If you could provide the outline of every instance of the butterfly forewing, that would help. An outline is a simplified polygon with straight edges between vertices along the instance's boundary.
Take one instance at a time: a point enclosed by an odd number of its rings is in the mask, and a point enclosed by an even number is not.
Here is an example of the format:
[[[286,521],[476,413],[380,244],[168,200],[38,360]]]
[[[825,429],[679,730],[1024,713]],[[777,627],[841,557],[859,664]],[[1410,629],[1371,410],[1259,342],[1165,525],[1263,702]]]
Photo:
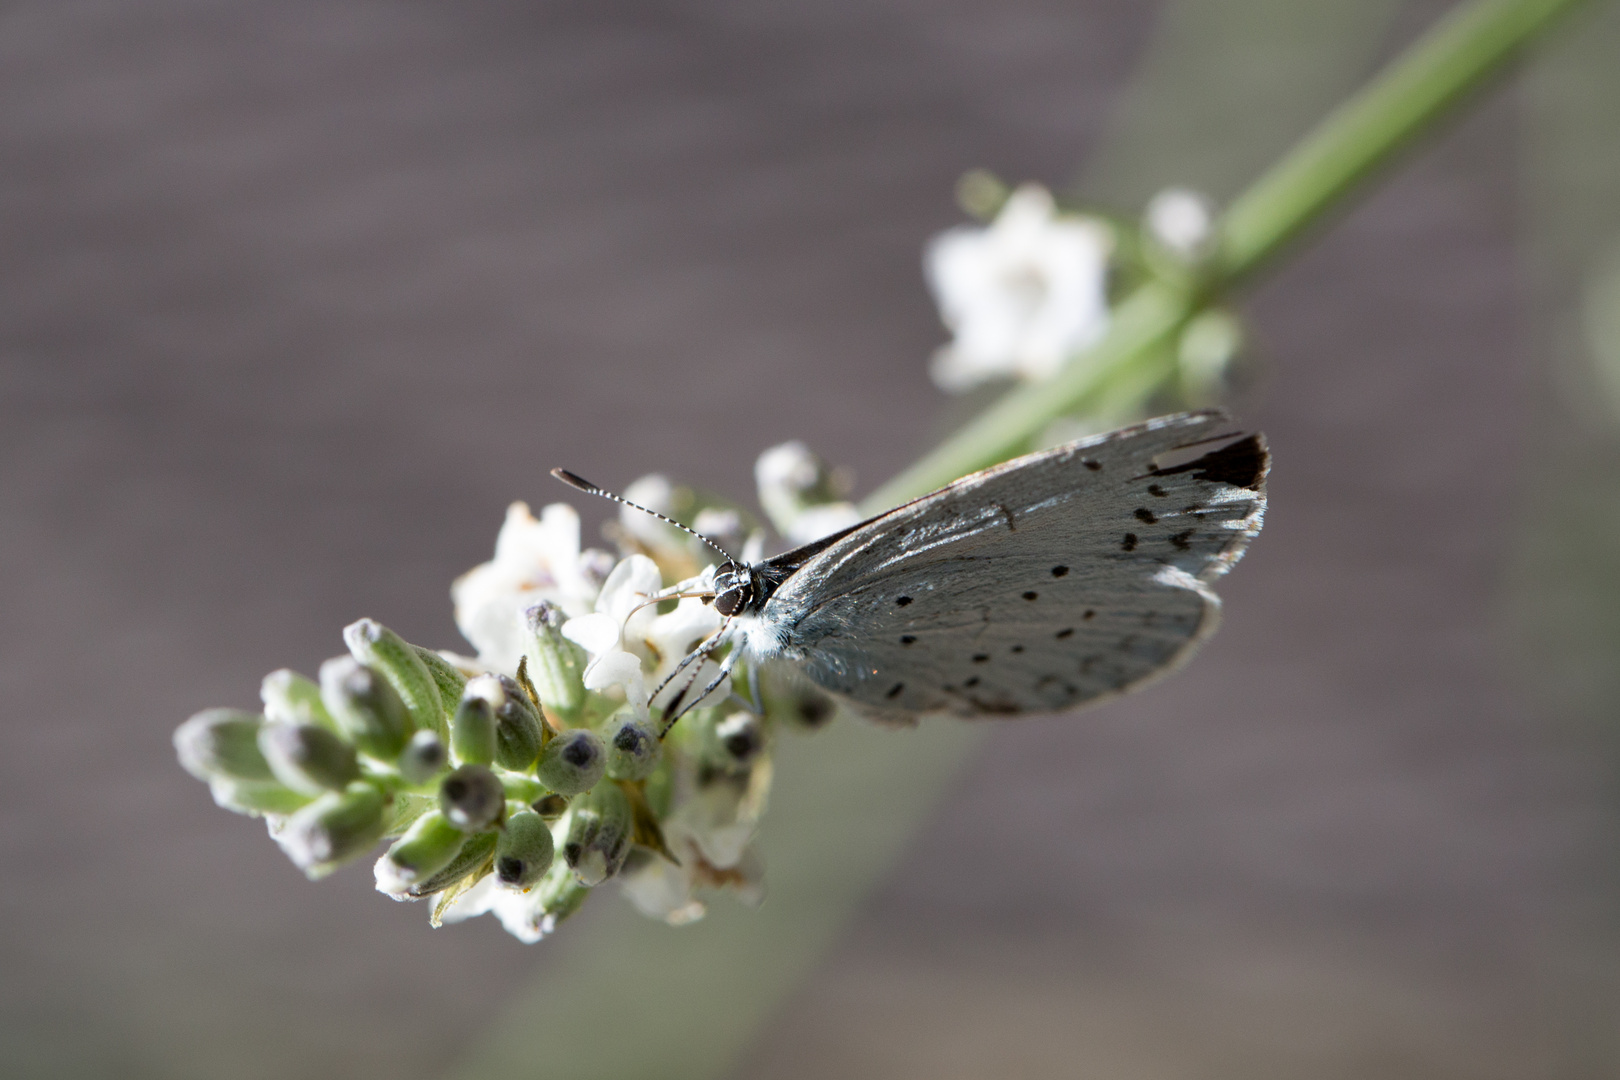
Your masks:
[[[1058,711],[1110,696],[1172,669],[1215,624],[1219,603],[1205,583],[1226,572],[1261,525],[1266,454],[1260,436],[1231,433],[1223,413],[1207,412],[1168,417],[1022,458],[972,476],[859,526],[801,565],[767,602],[761,618],[776,629],[783,651],[821,685],[881,712],[987,715]]]

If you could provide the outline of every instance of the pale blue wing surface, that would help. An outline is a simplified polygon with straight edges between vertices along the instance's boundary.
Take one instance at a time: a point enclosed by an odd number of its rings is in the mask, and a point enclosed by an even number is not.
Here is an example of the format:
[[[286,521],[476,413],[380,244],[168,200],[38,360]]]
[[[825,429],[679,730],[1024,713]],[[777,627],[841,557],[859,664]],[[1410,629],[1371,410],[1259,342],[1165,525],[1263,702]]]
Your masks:
[[[1216,624],[1219,602],[1206,584],[1231,568],[1262,524],[1267,456],[1262,437],[1233,431],[1224,412],[1212,411],[1167,417],[1007,462],[871,520],[812,557],[785,581],[760,612],[782,651],[820,685],[881,713],[991,715],[1060,711],[1117,694],[1174,668]]]

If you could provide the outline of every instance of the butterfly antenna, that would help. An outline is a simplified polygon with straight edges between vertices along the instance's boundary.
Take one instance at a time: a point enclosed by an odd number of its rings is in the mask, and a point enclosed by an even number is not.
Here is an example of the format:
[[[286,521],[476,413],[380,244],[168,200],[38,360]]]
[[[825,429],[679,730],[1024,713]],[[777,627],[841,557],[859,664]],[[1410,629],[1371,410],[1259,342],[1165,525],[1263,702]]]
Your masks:
[[[691,528],[663,514],[640,505],[603,489],[567,470],[559,468],[551,469],[552,476],[577,489],[587,493],[599,496],[646,513],[695,537],[723,556],[729,563],[738,564],[736,560],[715,541]]]

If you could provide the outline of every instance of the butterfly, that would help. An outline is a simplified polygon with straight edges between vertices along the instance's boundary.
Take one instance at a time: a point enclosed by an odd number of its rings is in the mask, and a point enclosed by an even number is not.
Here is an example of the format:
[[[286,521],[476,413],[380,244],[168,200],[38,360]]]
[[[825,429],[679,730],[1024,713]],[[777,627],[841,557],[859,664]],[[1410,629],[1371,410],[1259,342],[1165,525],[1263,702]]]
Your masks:
[[[736,645],[695,704],[716,688],[739,658],[789,661],[816,684],[880,719],[903,720],[935,712],[982,718],[1061,712],[1110,699],[1175,670],[1216,629],[1221,603],[1209,585],[1235,565],[1263,524],[1269,455],[1263,435],[1232,430],[1225,411],[1209,410],[1171,415],[1009,460],[809,544],[758,562],[724,561],[715,572],[710,600],[724,620],[721,629],[687,655],[668,681],[727,644]],[[622,500],[562,469],[552,473],[579,489]],[[665,729],[681,715],[682,692],[665,707]]]

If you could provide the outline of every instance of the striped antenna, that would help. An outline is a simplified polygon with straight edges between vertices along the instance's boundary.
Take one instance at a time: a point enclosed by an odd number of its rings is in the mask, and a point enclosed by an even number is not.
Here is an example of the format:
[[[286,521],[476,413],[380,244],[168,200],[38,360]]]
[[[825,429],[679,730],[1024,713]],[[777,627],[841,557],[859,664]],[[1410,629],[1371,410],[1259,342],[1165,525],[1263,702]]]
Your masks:
[[[723,556],[730,564],[739,565],[733,557],[710,538],[662,514],[630,501],[590,483],[576,474],[562,468],[555,468],[550,471],[552,476],[581,491],[608,499],[651,515],[697,538]]]

